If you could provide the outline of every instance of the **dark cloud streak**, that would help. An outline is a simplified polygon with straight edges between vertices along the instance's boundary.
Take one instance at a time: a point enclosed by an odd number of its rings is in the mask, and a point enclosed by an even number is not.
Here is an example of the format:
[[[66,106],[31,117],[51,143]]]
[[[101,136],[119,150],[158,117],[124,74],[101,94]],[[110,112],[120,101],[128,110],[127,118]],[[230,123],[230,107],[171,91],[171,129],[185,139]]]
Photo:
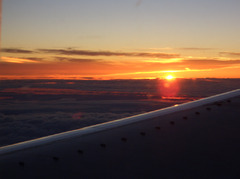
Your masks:
[[[39,49],[39,51],[47,53],[52,53],[64,55],[72,55],[89,56],[120,56],[137,57],[142,57],[159,58],[166,58],[164,59],[177,58],[181,56],[179,54],[163,53],[150,53],[132,52],[121,52],[103,51],[98,51],[82,50],[78,50],[60,49]]]
[[[1,49],[1,52],[10,53],[24,53],[29,54],[34,53],[34,51],[21,49],[15,48],[5,48]]]
[[[191,47],[187,47],[185,48],[178,48],[176,49],[183,50],[195,50],[199,51],[202,50],[214,50],[214,48],[203,48]]]
[[[44,60],[43,58],[31,57],[24,57],[21,59],[27,59],[32,60],[38,62],[40,62]]]
[[[231,64],[240,64],[240,60],[225,60],[211,59],[207,59],[203,60],[201,59],[198,59],[194,60],[183,60],[182,62],[186,63],[187,64],[207,64],[205,65],[210,64],[226,64],[224,65],[228,64],[230,65]]]
[[[100,59],[88,59],[78,58],[74,58],[60,57],[56,57],[54,58],[58,61],[65,62],[69,62],[84,63],[92,63],[93,62],[94,63],[102,60]]]
[[[238,52],[219,52],[219,55],[222,56],[231,56],[234,57],[232,56],[236,57],[240,57],[240,53]]]

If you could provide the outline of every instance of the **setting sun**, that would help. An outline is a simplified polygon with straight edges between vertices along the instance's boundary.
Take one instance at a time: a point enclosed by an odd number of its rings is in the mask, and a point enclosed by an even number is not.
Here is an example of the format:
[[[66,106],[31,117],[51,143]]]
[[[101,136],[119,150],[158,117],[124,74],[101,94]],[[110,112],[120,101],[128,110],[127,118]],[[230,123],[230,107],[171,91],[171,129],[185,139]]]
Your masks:
[[[164,78],[167,80],[172,80],[176,78],[172,75],[168,75]]]
[[[240,78],[240,52],[239,48],[240,42],[235,39],[240,39],[240,23],[234,23],[239,21],[240,10],[236,7],[240,7],[240,1],[220,1],[217,7],[215,1],[203,0],[190,3],[186,0],[176,1],[174,7],[171,1],[164,1],[164,6],[160,0],[147,1],[135,0],[137,5],[129,1],[120,1],[116,3],[110,0],[102,1],[95,0],[91,1],[84,1],[72,0],[64,1],[52,0],[53,6],[49,6],[47,1],[26,1],[13,0],[4,1],[0,20],[2,28],[0,31],[1,39],[0,72],[0,79],[63,79],[94,80],[135,79],[159,79],[169,82],[174,82],[184,78]],[[167,22],[167,25],[163,25],[157,21]],[[186,18],[186,11],[188,16],[198,18]],[[177,24],[172,18],[177,17]],[[227,7],[229,11],[221,11]],[[29,17],[26,21],[26,11]],[[217,23],[213,26],[212,21]],[[214,38],[211,37],[214,31]]]

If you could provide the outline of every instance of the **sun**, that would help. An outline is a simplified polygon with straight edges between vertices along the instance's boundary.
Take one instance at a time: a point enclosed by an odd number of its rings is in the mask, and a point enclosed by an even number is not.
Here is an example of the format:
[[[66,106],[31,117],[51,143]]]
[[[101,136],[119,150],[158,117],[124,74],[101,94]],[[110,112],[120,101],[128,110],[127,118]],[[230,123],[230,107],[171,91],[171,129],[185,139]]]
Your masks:
[[[164,78],[167,80],[172,80],[176,78],[172,75],[168,75]]]

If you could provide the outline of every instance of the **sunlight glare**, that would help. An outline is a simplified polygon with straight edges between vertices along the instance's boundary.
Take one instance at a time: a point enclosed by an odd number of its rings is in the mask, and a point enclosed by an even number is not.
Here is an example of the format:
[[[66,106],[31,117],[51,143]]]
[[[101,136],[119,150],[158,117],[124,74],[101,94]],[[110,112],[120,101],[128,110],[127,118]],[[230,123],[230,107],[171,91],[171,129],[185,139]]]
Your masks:
[[[169,74],[165,76],[164,79],[159,81],[159,85],[158,87],[160,96],[163,98],[168,97],[166,98],[173,97],[177,97],[178,95],[179,89],[180,91],[179,81],[174,79],[176,79],[176,77],[170,74]]]
[[[172,75],[168,75],[164,78],[167,80],[172,80],[176,78]]]

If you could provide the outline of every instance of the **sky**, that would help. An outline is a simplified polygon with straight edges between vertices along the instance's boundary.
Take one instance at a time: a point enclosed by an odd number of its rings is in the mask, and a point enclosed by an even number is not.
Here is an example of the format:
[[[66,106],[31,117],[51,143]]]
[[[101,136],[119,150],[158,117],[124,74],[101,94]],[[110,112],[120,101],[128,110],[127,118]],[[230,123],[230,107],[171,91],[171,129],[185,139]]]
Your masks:
[[[172,75],[178,78],[240,78],[240,25],[239,21],[240,13],[240,0],[234,0],[120,0],[40,0],[3,0],[2,9],[1,49],[0,70],[0,79],[35,79],[42,78],[47,79],[51,78],[62,79],[142,79],[163,78],[168,75]]]

